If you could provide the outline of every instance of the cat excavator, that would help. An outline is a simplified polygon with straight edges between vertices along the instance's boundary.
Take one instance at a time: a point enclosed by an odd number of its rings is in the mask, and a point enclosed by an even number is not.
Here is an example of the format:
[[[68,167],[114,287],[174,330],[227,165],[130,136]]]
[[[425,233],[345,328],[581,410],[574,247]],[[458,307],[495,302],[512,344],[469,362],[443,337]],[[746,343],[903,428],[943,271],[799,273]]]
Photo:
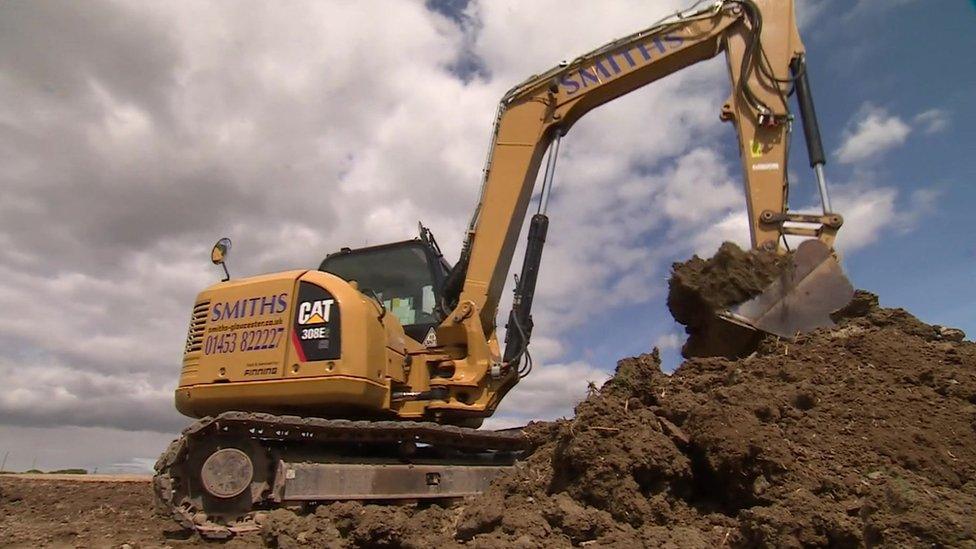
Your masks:
[[[183,525],[207,537],[220,538],[257,527],[266,509],[343,500],[382,501],[448,500],[480,493],[497,476],[510,468],[527,442],[519,430],[477,429],[531,367],[532,306],[548,224],[547,211],[560,141],[582,116],[599,106],[724,51],[732,87],[719,118],[733,123],[738,137],[752,247],[786,255],[787,236],[806,238],[790,255],[789,267],[761,296],[718,315],[735,325],[787,337],[830,324],[829,313],[847,304],[853,292],[831,248],[843,218],[831,209],[823,172],[825,161],[806,70],[805,51],[796,27],[793,0],[718,0],[691,8],[528,79],[504,94],[497,111],[480,194],[457,264],[447,262],[429,230],[422,228],[418,239],[328,254],[318,269],[302,269],[221,281],[200,292],[194,304],[175,401],[178,411],[197,420],[158,459],[153,485],[159,507]],[[809,215],[788,211],[787,163],[793,119],[788,98],[797,96],[811,166],[818,182],[823,211]],[[528,241],[502,349],[497,339],[496,314],[521,230],[547,150],[538,210],[529,223]],[[211,260],[223,265],[230,241],[220,241]]]

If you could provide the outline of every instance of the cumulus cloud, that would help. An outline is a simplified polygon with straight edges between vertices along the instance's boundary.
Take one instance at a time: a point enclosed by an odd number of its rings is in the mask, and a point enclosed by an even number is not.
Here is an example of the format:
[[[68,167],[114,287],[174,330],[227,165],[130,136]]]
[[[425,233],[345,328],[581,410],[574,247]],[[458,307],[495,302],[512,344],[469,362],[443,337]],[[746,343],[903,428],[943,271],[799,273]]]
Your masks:
[[[517,386],[518,391],[512,393],[505,398],[495,416],[486,422],[487,427],[497,428],[523,424],[529,419],[542,420],[570,416],[575,405],[584,398],[591,387],[599,388],[610,377],[608,372],[585,362],[576,361],[563,364],[550,364],[535,370]]]
[[[462,40],[460,30],[447,19],[416,4],[390,3],[376,23],[356,29],[362,14],[356,6],[254,6],[246,12],[222,5],[198,3],[174,9],[131,3],[94,2],[81,10],[43,3],[0,6],[0,119],[9,131],[0,132],[0,179],[5,199],[0,202],[0,333],[6,348],[0,365],[7,380],[0,398],[4,421],[24,425],[98,425],[127,429],[175,430],[183,422],[172,408],[172,390],[179,372],[181,346],[194,293],[217,279],[205,251],[218,235],[236,239],[230,266],[235,276],[317,264],[325,253],[344,246],[412,237],[419,218],[440,229],[446,250],[458,247],[463,220],[450,205],[471,203],[483,150],[469,135],[486,133],[497,91],[488,86],[469,88],[449,70]],[[36,48],[32,39],[55,27],[69,29]]]
[[[841,20],[848,23],[852,22],[862,16],[881,12],[919,1],[917,0],[799,0],[796,3],[797,21],[801,31],[806,31],[807,27],[820,20],[823,15],[828,13],[834,16],[842,14]]]
[[[750,247],[748,218],[744,207],[730,212],[712,224],[696,233],[692,240],[694,253],[702,257],[709,257],[716,252],[723,242],[732,242],[744,248]]]
[[[907,122],[900,116],[889,114],[884,108],[878,107],[868,102],[860,108],[844,132],[842,144],[835,153],[838,161],[843,164],[870,163],[879,159],[887,152],[904,144],[913,130],[926,135],[932,135],[945,130],[949,125],[950,120],[949,113],[943,109],[935,108],[924,111],[914,116]]]
[[[32,468],[48,470],[72,467],[86,468],[89,472],[108,473],[151,473],[154,462],[175,436],[171,434],[152,431],[130,431],[99,427],[43,428],[4,425],[0,424],[0,442],[4,443],[1,449],[7,470],[22,471]]]
[[[852,3],[848,0],[844,0],[834,7],[844,12],[843,20],[850,23],[861,17],[868,16],[876,16],[887,11],[901,7],[909,4],[918,2],[918,0],[856,0]]]
[[[832,194],[832,201],[837,211],[843,213],[845,222],[837,237],[836,247],[843,252],[851,252],[875,242],[880,236],[883,229],[890,227],[896,215],[896,205],[897,191],[889,187],[874,188],[854,185],[836,186]]]
[[[878,242],[887,233],[904,233],[914,230],[920,221],[934,212],[942,193],[935,189],[916,189],[906,196],[894,187],[872,184],[873,172],[858,172],[857,179],[831,186],[831,194],[833,209],[844,216],[844,225],[838,233],[835,248],[846,255]],[[789,236],[788,241],[791,246],[796,247],[803,239]],[[819,205],[809,204],[803,210],[816,212]]]
[[[662,335],[657,338],[654,343],[654,346],[662,351],[680,349],[684,342],[684,338],[677,333],[670,332]]]
[[[930,109],[916,115],[913,119],[913,123],[924,133],[929,135],[944,131],[949,125],[949,113],[942,109]]]
[[[12,363],[5,360],[0,365],[0,373],[7,381],[0,397],[0,415],[6,423],[47,427],[66,426],[109,426],[130,430],[153,430],[163,432],[177,432],[187,422],[173,408],[173,396],[170,388],[151,381],[148,375],[140,373],[128,375],[108,375],[50,363],[34,364],[23,361]],[[30,376],[17,375],[19,371],[30,371]]]
[[[843,165],[875,160],[887,151],[904,143],[911,131],[911,127],[898,116],[890,115],[882,108],[871,105],[865,105],[845,132],[842,144],[836,152],[836,157]]]
[[[801,31],[805,31],[807,27],[816,21],[827,11],[830,6],[830,0],[804,0],[796,3],[796,11],[797,23]]]
[[[941,198],[943,193],[938,189],[923,188],[914,190],[909,196],[908,201],[908,205],[904,214],[900,216],[894,227],[901,232],[908,232],[914,230],[922,219],[936,212],[939,199]]]

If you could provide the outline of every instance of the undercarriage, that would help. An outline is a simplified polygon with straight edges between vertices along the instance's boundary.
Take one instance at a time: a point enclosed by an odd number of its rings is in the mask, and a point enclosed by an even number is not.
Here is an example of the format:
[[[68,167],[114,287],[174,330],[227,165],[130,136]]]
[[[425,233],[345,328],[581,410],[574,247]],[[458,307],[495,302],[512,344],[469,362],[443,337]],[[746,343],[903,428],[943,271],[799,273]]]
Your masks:
[[[310,506],[336,501],[417,502],[445,502],[481,493],[494,478],[511,468],[527,441],[519,430],[498,431],[478,430],[426,422],[336,420],[228,411],[216,417],[203,418],[185,429],[156,462],[153,488],[160,511],[175,518],[177,522],[207,538],[218,539],[259,528],[262,513],[279,507]]]

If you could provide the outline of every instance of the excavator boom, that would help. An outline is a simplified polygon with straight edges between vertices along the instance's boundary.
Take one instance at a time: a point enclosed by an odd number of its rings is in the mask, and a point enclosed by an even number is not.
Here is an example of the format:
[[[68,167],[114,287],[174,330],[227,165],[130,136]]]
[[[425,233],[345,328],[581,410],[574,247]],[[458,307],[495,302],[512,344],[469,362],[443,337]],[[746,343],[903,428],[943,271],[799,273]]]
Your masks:
[[[796,29],[793,0],[723,0],[701,10],[679,14],[642,31],[614,41],[524,82],[507,92],[499,105],[479,203],[470,223],[465,248],[453,275],[464,280],[458,300],[478,311],[487,336],[493,329],[499,301],[544,152],[590,110],[682,69],[725,52],[731,83],[731,95],[721,108],[720,119],[734,123],[738,138],[752,248],[783,253],[786,235],[813,237],[819,242],[817,255],[836,263],[831,247],[843,218],[831,210],[822,177],[823,156],[805,68],[804,48]],[[825,210],[819,214],[795,214],[788,211],[788,152],[793,120],[787,97],[794,85],[800,93],[800,105],[813,165],[818,175]],[[846,304],[853,290],[838,269],[816,269],[814,264],[808,271],[816,276],[837,275],[844,280],[809,287],[841,287],[833,296],[807,296],[805,303],[824,303],[814,317],[830,323],[827,313]],[[761,329],[788,337],[794,322],[774,322],[767,315]],[[739,323],[755,324],[749,308],[737,311]],[[778,291],[789,293],[805,278],[783,282]],[[781,314],[793,308],[777,308]]]

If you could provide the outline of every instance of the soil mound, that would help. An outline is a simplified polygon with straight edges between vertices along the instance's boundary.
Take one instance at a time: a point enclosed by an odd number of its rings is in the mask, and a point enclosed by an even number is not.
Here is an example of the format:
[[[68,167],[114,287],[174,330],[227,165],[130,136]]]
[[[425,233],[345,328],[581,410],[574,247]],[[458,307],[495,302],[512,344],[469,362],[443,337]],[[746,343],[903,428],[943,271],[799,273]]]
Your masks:
[[[976,346],[957,330],[924,324],[902,309],[880,309],[876,296],[859,291],[851,305],[836,315],[837,329],[816,331],[789,343],[767,336],[748,359],[698,358],[685,361],[672,376],[661,373],[657,352],[619,361],[615,376],[578,406],[574,419],[528,426],[535,450],[511,474],[496,481],[485,494],[454,509],[386,507],[343,503],[319,508],[314,515],[299,517],[287,511],[272,512],[264,526],[264,541],[276,546],[404,546],[551,547],[588,545],[626,547],[704,547],[915,546],[976,547]]]
[[[672,264],[667,305],[674,319],[685,326],[688,337],[682,349],[684,358],[715,356],[731,358],[743,357],[754,351],[760,340],[761,336],[750,331],[715,319],[715,312],[742,303],[763,292],[791,262],[789,255],[784,256],[771,252],[756,250],[745,251],[730,242],[725,242],[712,258],[702,259],[696,255],[686,262]]]

